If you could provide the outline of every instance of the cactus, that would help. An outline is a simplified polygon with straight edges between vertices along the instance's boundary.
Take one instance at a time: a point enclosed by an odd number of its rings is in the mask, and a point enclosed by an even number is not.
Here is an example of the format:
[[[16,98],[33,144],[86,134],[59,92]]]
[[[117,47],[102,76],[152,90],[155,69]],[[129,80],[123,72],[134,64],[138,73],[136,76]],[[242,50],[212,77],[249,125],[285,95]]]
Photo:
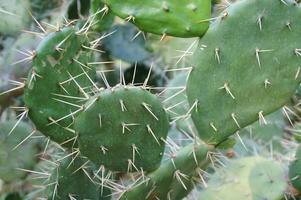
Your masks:
[[[163,1],[159,0],[147,1],[148,2],[143,1],[127,0],[121,2],[117,0],[103,0],[105,4],[109,6],[113,13],[122,18],[128,21],[131,21],[143,31],[144,31],[161,35],[169,35],[179,37],[195,37],[202,36],[206,31],[208,27],[208,19],[210,18],[211,4],[211,0],[191,0],[187,2],[179,2],[175,0],[169,0]]]
[[[30,2],[27,0],[21,0],[23,1],[17,0],[11,0],[9,1],[5,0],[1,0],[0,3],[0,15],[1,19],[0,24],[0,33],[6,35],[14,35],[16,34],[29,25],[30,19],[30,14],[29,16],[28,11],[30,8]]]
[[[208,183],[208,187],[202,191],[199,195],[199,199],[213,199],[236,200],[244,199],[249,200],[260,200],[262,199],[277,200],[281,199],[286,189],[284,169],[279,164],[261,157],[254,157],[247,157],[236,160],[231,161],[225,168],[221,168],[213,174]]]
[[[91,4],[90,13],[96,15],[95,17],[97,22],[96,23],[93,27],[94,30],[99,32],[104,31],[105,31],[111,27],[114,21],[115,17],[115,15],[111,12],[106,11],[101,12],[105,5],[99,0],[91,0]]]
[[[70,142],[66,145],[72,146],[74,141],[68,141],[76,136],[72,129],[73,122],[72,117],[84,108],[76,103],[88,97],[83,88],[85,88],[92,85],[91,81],[95,79],[95,69],[86,66],[87,62],[92,58],[91,52],[83,47],[86,39],[84,35],[77,34],[75,29],[71,28],[65,28],[57,32],[49,34],[38,47],[34,54],[33,63],[33,67],[27,78],[25,93],[25,102],[31,119],[35,124],[38,130],[58,143],[63,143]]]
[[[289,177],[292,184],[294,188],[298,190],[299,191],[301,191],[301,147],[300,145],[296,152],[294,162],[293,160],[289,167]]]
[[[88,199],[99,200],[111,199],[132,200],[228,199],[267,200],[294,199],[300,189],[299,168],[300,146],[296,154],[296,159],[288,166],[287,162],[298,144],[295,140],[301,119],[300,114],[300,91],[294,91],[300,84],[300,62],[301,50],[297,42],[301,27],[297,20],[301,17],[300,2],[292,0],[241,0],[228,6],[224,12],[220,14],[224,1],[192,0],[181,2],[174,0],[154,1],[79,0],[43,2],[39,0],[31,0],[34,22],[27,32],[42,38],[37,48],[38,39],[33,38],[30,47],[23,40],[23,34],[15,35],[19,26],[5,28],[14,29],[11,33],[1,32],[1,24],[8,23],[6,18],[0,22],[0,37],[1,76],[5,81],[0,87],[0,199],[7,199],[10,192],[18,192],[23,199],[80,200]],[[23,12],[19,10],[27,1],[5,9],[0,6],[0,15],[17,10],[21,16]],[[24,67],[25,71],[30,70],[24,83],[17,69]],[[25,57],[19,58],[12,52],[16,47]],[[60,19],[63,24],[48,24],[55,19]],[[2,5],[16,4],[17,0],[13,0]],[[55,7],[60,7],[60,13],[53,13]],[[197,46],[197,38],[187,39],[186,37],[201,37]],[[36,146],[35,138],[43,139]],[[211,10],[211,4],[215,4],[216,9]],[[2,69],[14,72],[6,76],[7,72]],[[18,80],[7,82],[11,77]],[[187,45],[187,50],[178,50]],[[14,83],[16,89],[7,84]],[[122,19],[131,22],[125,24]],[[17,116],[18,120],[10,120]]]
[[[263,123],[265,122],[264,116],[276,110],[284,105],[294,93],[300,82],[299,49],[296,41],[299,36],[299,29],[301,28],[296,20],[301,16],[301,10],[291,2],[284,3],[271,0],[252,0],[237,2],[228,8],[210,28],[200,42],[200,47],[195,54],[194,58],[196,67],[191,71],[187,86],[187,92],[190,105],[194,106],[192,117],[202,139],[211,144],[218,144],[241,128],[245,127],[258,119]],[[234,32],[233,27],[238,27]]]
[[[115,171],[127,172],[130,168],[139,171],[141,167],[144,171],[149,171],[156,169],[160,163],[163,155],[164,147],[163,139],[165,139],[167,134],[169,125],[167,116],[160,102],[155,96],[139,87],[123,86],[116,86],[116,87],[102,91],[97,95],[88,101],[85,106],[86,109],[76,117],[74,129],[78,132],[79,136],[80,151],[92,161],[109,169]]]
[[[26,141],[27,135],[33,132],[30,126],[24,123],[20,123],[15,129],[13,133],[9,136],[10,130],[15,126],[16,121],[9,121],[7,122],[1,122],[0,125],[0,177],[3,181],[10,182],[20,178],[23,178],[27,173],[21,169],[30,169],[34,166],[35,162],[35,157],[38,152],[38,149],[35,141]]]
[[[70,159],[65,159],[59,164],[58,168],[54,168],[54,169],[49,180],[50,187],[47,188],[48,199],[64,200],[67,199],[76,199],[80,200],[87,199],[103,200],[107,200],[111,199],[110,194],[111,196],[110,190],[105,188],[102,189],[97,183],[90,179],[94,176],[93,171],[98,171],[93,164],[89,163],[83,158],[73,158],[75,159],[68,158]]]
[[[148,175],[145,181],[137,184],[138,186],[129,189],[121,198],[122,200],[139,199],[144,199],[148,200],[157,199],[165,200],[172,199],[181,199],[187,195],[191,190],[193,185],[191,182],[198,168],[202,168],[208,165],[208,159],[207,155],[209,151],[213,148],[204,144],[190,144],[185,147],[178,152],[174,155],[172,155],[171,159],[165,162],[156,170]]]

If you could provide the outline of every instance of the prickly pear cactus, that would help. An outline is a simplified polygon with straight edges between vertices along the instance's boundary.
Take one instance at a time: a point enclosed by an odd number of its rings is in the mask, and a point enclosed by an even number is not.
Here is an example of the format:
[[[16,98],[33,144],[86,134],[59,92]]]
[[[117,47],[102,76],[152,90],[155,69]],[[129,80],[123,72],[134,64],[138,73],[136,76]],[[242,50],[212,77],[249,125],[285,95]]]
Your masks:
[[[159,199],[163,200],[176,199],[182,199],[190,192],[193,187],[193,182],[192,184],[193,177],[198,176],[194,173],[197,173],[197,169],[205,167],[209,163],[207,155],[211,147],[204,144],[190,144],[185,147],[178,152],[169,160],[165,162],[156,170],[148,175],[147,179],[141,183],[138,183],[137,186],[130,189],[122,196],[121,200],[134,199],[144,199],[148,200]]]
[[[94,24],[93,29],[100,32],[109,29],[113,23],[115,18],[115,16],[113,13],[106,10],[103,10],[105,7],[104,3],[99,0],[91,0],[91,8],[90,10],[91,14],[95,15],[96,21],[95,26]]]
[[[156,169],[160,164],[164,149],[164,142],[161,140],[166,138],[169,126],[167,115],[158,98],[147,91],[140,87],[126,86],[118,86],[101,92],[86,103],[85,109],[75,120],[75,129],[79,135],[80,150],[83,155],[87,156],[90,160],[111,170],[124,172],[131,171],[138,171],[142,170],[149,171]]]
[[[91,83],[95,78],[95,69],[91,67],[87,67],[87,62],[92,59],[92,55],[90,51],[84,48],[86,37],[77,33],[74,28],[65,28],[57,32],[49,34],[38,47],[33,58],[33,67],[27,78],[25,93],[25,101],[28,111],[30,119],[34,122],[38,130],[54,141],[61,144],[72,146],[74,142],[75,133],[72,128],[73,124],[73,119],[76,114],[84,109],[82,105],[88,97],[89,87],[93,84]]]
[[[190,105],[194,107],[192,116],[201,138],[211,144],[218,144],[241,128],[259,119],[261,123],[265,123],[264,116],[276,110],[285,104],[294,93],[300,82],[300,48],[297,42],[301,28],[297,20],[301,15],[301,9],[290,2],[267,0],[244,0],[231,5],[212,26],[200,41],[200,45],[194,56],[195,66],[190,75],[187,87],[187,92]],[[234,32],[232,27],[236,27]]]
[[[88,199],[103,200],[107,200],[111,199],[110,194],[111,196],[110,190],[106,188],[101,188],[101,186],[97,185],[97,181],[93,182],[92,178],[95,177],[93,173],[94,169],[96,172],[97,170],[94,165],[85,159],[79,158],[72,159],[68,158],[70,159],[65,159],[59,164],[58,168],[55,168],[52,173],[49,181],[50,185],[47,190],[49,200],[50,199],[62,200],[69,199],[76,199],[81,200]]]
[[[180,2],[176,0],[169,0],[161,1],[163,0],[143,1],[127,0],[123,1],[113,0],[103,0],[106,5],[117,15],[124,19],[133,23],[143,31],[149,32],[161,35],[168,35],[180,37],[193,37],[202,36],[206,31],[208,27],[208,19],[210,18],[211,8],[211,0],[191,0],[183,2]]]
[[[30,16],[28,12],[30,8],[30,2],[27,0],[11,0],[9,1],[5,0],[1,0],[0,3],[0,18],[1,16],[0,25],[0,33],[6,35],[6,34],[11,35],[13,35],[19,32],[26,27],[27,27],[30,21]]]
[[[210,177],[210,181],[208,183],[208,187],[202,191],[199,195],[199,199],[214,199],[237,200],[243,199],[250,200],[260,200],[264,199],[275,200],[281,199],[284,192],[286,188],[285,179],[285,174],[283,169],[281,165],[279,164],[261,157],[255,157],[247,157],[236,160],[231,161],[225,168],[221,168]]]
[[[301,191],[301,147],[299,147],[296,152],[295,156],[295,160],[290,164],[289,169],[289,177],[292,184],[294,188],[295,188],[300,191]]]
[[[17,0],[7,1],[0,0],[0,102],[0,200],[35,199],[64,200],[211,200],[283,200],[296,199],[301,193],[299,148],[294,159],[301,122],[300,62],[301,48],[299,44],[301,9],[301,1],[289,0],[184,0],[135,0],[49,0]],[[34,19],[30,26],[24,22],[26,13]],[[24,29],[24,33],[36,36],[28,38],[16,33]],[[23,6],[31,1],[31,8]],[[28,79],[23,79],[25,72]]]

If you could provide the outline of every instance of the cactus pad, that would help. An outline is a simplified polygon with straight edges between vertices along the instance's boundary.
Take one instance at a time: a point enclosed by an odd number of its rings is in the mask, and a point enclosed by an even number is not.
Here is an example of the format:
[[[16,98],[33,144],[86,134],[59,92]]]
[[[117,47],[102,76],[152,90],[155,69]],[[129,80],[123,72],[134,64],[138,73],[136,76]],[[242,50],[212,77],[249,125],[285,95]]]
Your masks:
[[[98,169],[90,163],[84,159],[80,158],[75,158],[74,160],[68,159],[64,160],[60,163],[59,167],[54,169],[52,173],[51,172],[50,183],[51,187],[48,188],[47,191],[49,199],[63,200],[70,199],[75,199],[82,200],[86,199],[101,200],[107,200],[111,199],[109,195],[110,195],[110,190],[104,188],[102,193],[101,191],[101,187],[96,184],[92,179],[94,170]]]
[[[284,171],[281,166],[277,163],[268,160],[261,157],[247,157],[232,161],[225,168],[221,168],[216,171],[210,178],[208,183],[208,187],[199,194],[199,199],[214,199],[235,200],[239,200],[243,199],[248,200],[260,200],[265,199],[274,200],[281,199],[284,193],[286,188],[285,179],[285,175]]]
[[[130,189],[122,196],[121,200],[134,199],[136,198],[149,200],[156,199],[164,200],[175,199],[182,199],[190,192],[193,187],[192,178],[198,167],[201,168],[205,167],[208,163],[207,154],[211,147],[203,144],[198,145],[196,144],[190,144],[182,149],[169,160],[165,162],[156,170],[148,175],[148,179],[143,184],[139,183],[138,186]]]
[[[82,47],[85,43],[85,37],[77,34],[73,28],[66,28],[57,32],[49,34],[38,47],[33,62],[33,67],[28,76],[25,93],[25,102],[29,112],[29,117],[35,124],[38,130],[58,143],[63,143],[76,136],[72,130],[73,118],[81,109],[84,99],[87,98],[84,88],[88,90],[95,75],[95,69],[86,67],[88,60],[91,59],[91,54]]]
[[[191,0],[183,2],[180,2],[176,0],[164,0],[166,1],[159,0],[145,1],[127,0],[123,1],[115,0],[104,0],[104,1],[114,13],[122,18],[132,22],[136,25],[143,31],[159,34],[163,35],[163,34],[180,37],[194,37],[201,36],[205,33],[208,28],[208,23],[207,19],[210,18],[211,10],[211,0]]]
[[[194,105],[192,116],[201,138],[208,143],[216,145],[238,130],[260,119],[261,123],[265,122],[264,116],[276,110],[284,105],[294,93],[300,82],[300,66],[301,44],[297,43],[301,30],[301,26],[298,20],[301,16],[301,9],[292,3],[272,0],[245,0],[232,4],[212,26],[201,40],[199,48],[194,55],[195,66],[190,75],[187,86],[187,92],[190,105]]]
[[[117,86],[117,87],[105,90],[95,97],[86,103],[86,110],[81,113],[75,120],[75,129],[79,135],[79,143],[81,153],[97,164],[101,164],[111,170],[127,172],[131,166],[132,170],[142,169],[148,171],[156,169],[160,163],[163,155],[164,148],[164,144],[161,138],[165,139],[167,135],[169,125],[167,116],[159,100],[155,96],[141,88],[124,86]]]

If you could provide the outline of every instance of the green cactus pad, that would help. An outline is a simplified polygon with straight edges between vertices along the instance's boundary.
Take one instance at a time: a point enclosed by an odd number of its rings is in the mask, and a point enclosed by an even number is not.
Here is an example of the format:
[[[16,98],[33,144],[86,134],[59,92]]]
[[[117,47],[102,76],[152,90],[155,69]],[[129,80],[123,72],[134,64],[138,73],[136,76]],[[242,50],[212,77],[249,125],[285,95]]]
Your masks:
[[[97,170],[93,164],[87,162],[87,160],[81,158],[77,158],[74,160],[70,159],[66,159],[60,164],[58,168],[55,168],[51,174],[50,181],[51,186],[47,190],[49,199],[62,200],[72,199],[83,200],[87,199],[96,200],[107,200],[111,199],[111,193],[109,189],[103,188],[103,192],[101,192],[101,187],[95,183],[92,179],[94,176],[93,171]],[[56,182],[58,184],[52,184]]]
[[[1,17],[0,24],[0,33],[3,34],[13,35],[22,30],[26,28],[30,21],[30,16],[28,12],[30,8],[30,4],[28,0],[0,0],[0,19]]]
[[[163,34],[180,37],[193,37],[202,36],[208,28],[208,19],[210,18],[211,10],[211,0],[191,0],[183,2],[179,2],[178,0],[164,0],[166,1],[158,0],[147,1],[127,0],[123,1],[115,0],[103,0],[115,14],[122,18],[132,22],[136,25],[143,31],[163,35]]]
[[[289,177],[292,184],[297,190],[301,191],[301,145],[297,150],[295,156],[295,160],[290,164],[289,169]]]
[[[212,26],[201,40],[199,48],[194,55],[195,66],[190,75],[187,86],[188,99],[191,106],[195,105],[192,116],[201,138],[209,144],[218,144],[237,131],[259,119],[264,123],[264,116],[282,107],[294,93],[300,82],[300,49],[301,45],[297,42],[300,35],[301,26],[298,20],[301,16],[301,9],[289,2],[270,0],[242,0],[229,7]]]
[[[158,199],[162,200],[177,199],[181,199],[188,195],[193,187],[192,178],[195,174],[197,168],[202,168],[208,165],[208,160],[207,153],[212,148],[204,144],[198,145],[194,144],[190,144],[182,149],[171,159],[163,163],[158,169],[151,173],[147,177],[148,179],[142,184],[139,183],[138,186],[130,189],[121,197],[121,200],[143,199],[148,200]],[[180,176],[180,179],[176,178]]]
[[[23,178],[27,173],[19,169],[28,169],[28,170],[32,169],[35,163],[35,157],[38,152],[37,144],[29,139],[21,144],[17,149],[13,149],[18,145],[33,131],[30,126],[22,122],[16,127],[11,135],[8,135],[9,133],[16,123],[16,121],[9,121],[0,123],[0,179],[8,182],[18,180],[16,179]]]
[[[231,161],[225,168],[221,168],[216,171],[210,178],[208,183],[208,187],[202,191],[199,195],[199,199],[209,199],[216,200],[220,199],[227,200],[261,200],[265,199],[272,200],[278,200],[282,198],[286,188],[285,175],[284,171],[282,167],[279,163],[274,162],[261,157],[246,157],[240,159]]]
[[[287,186],[286,183],[285,179],[286,175],[284,170],[280,164],[269,160],[268,160],[261,162],[251,169],[249,177],[249,183],[253,197],[254,200],[271,199],[276,199],[274,200],[280,199],[282,198]]]
[[[72,130],[73,118],[81,109],[81,106],[84,102],[85,93],[83,92],[84,88],[88,88],[92,85],[91,81],[95,79],[95,69],[86,67],[80,64],[87,65],[87,63],[92,57],[90,51],[87,51],[81,46],[85,44],[86,37],[76,34],[74,28],[65,28],[60,31],[48,35],[37,48],[35,56],[33,60],[33,67],[27,78],[25,93],[25,102],[29,112],[29,116],[36,126],[39,131],[54,141],[61,144],[76,136]],[[72,141],[67,144],[72,144]]]
[[[169,126],[167,115],[158,98],[142,88],[126,86],[117,86],[117,87],[105,90],[85,104],[87,109],[81,113],[75,120],[75,129],[79,135],[79,143],[81,153],[97,164],[104,165],[108,170],[127,172],[129,167],[133,162],[132,170],[142,169],[146,171],[150,171],[156,169],[160,164],[164,149],[164,144],[161,138],[166,139]]]

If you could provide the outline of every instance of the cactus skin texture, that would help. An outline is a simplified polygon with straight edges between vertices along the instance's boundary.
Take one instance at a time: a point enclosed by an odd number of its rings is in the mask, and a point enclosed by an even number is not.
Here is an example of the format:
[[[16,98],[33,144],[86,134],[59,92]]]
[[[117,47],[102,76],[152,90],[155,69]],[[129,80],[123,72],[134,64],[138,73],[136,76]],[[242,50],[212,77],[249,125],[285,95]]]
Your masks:
[[[204,144],[190,144],[180,150],[172,159],[165,162],[156,170],[150,173],[147,177],[145,183],[139,185],[127,191],[121,198],[121,200],[133,200],[138,199],[153,200],[158,199],[162,200],[177,199],[181,199],[185,197],[192,190],[193,186],[192,182],[192,178],[195,174],[197,168],[204,168],[208,163],[207,154],[211,147]],[[176,175],[180,173],[184,174],[185,178],[181,177],[181,181],[182,180],[186,188],[182,185],[180,181],[176,179]]]
[[[77,35],[74,28],[65,28],[60,31],[48,35],[38,47],[33,62],[33,67],[27,78],[25,93],[25,103],[29,111],[29,116],[36,126],[39,131],[54,141],[61,144],[75,137],[74,133],[68,130],[68,128],[72,129],[73,122],[72,117],[73,116],[82,109],[73,105],[78,103],[79,99],[75,97],[84,98],[80,88],[80,87],[84,88],[90,85],[88,77],[83,73],[83,68],[92,81],[95,76],[95,69],[92,68],[86,69],[77,62],[83,63],[85,66],[92,57],[89,51],[83,50],[82,46],[85,40],[84,36]],[[69,98],[65,98],[59,95],[69,96]],[[65,145],[72,145],[72,141]],[[63,101],[71,103],[62,103]],[[70,78],[74,77],[78,78]]]
[[[31,127],[26,124],[22,122],[16,127],[11,135],[7,135],[10,131],[15,125],[16,121],[10,121],[6,122],[1,122],[0,125],[0,179],[7,182],[14,181],[20,178],[23,178],[27,173],[16,169],[18,168],[27,169],[32,169],[35,163],[35,157],[38,152],[37,144],[32,141],[27,141],[14,150],[14,148],[28,136],[32,131]]]
[[[85,159],[79,157],[73,160],[69,159],[65,159],[60,163],[59,167],[54,169],[51,175],[49,182],[52,183],[51,187],[47,188],[48,199],[53,199],[53,195],[55,200],[65,200],[74,198],[78,200],[92,199],[95,200],[107,200],[111,199],[111,194],[110,190],[105,188],[101,189],[101,186],[99,186],[90,179],[93,175],[93,171],[98,169],[92,164],[87,162]],[[58,183],[54,185],[53,183]],[[53,192],[56,191],[56,193]]]
[[[30,18],[30,14],[29,16],[28,11],[30,8],[30,4],[28,0],[9,0],[11,1],[4,0],[0,0],[0,18],[1,16],[0,25],[0,33],[6,35],[14,35],[24,29],[28,24],[29,26]]]
[[[300,45],[296,42],[300,36],[301,27],[297,19],[301,18],[301,9],[288,1],[285,5],[282,1],[266,0],[243,0],[232,5],[208,31],[206,35],[200,40],[200,48],[194,53],[194,60],[195,66],[190,75],[187,86],[187,94],[190,105],[196,105],[193,110],[192,117],[201,138],[209,144],[218,144],[240,129],[259,119],[264,123],[264,116],[276,110],[285,104],[294,93],[300,82]]]
[[[301,191],[301,147],[300,145],[296,152],[295,156],[295,160],[290,164],[289,169],[289,177],[292,184],[294,188],[295,188],[299,191]]]
[[[255,156],[256,157],[247,157],[236,160],[232,160],[225,168],[221,168],[216,171],[210,178],[207,188],[200,192],[199,197],[200,200],[205,199],[215,200],[219,199],[228,200],[261,200],[265,199],[270,200],[278,200],[282,199],[284,193],[286,188],[285,178],[285,174],[283,169],[281,165],[272,161],[268,160],[264,158]]]
[[[158,98],[142,88],[127,86],[119,86],[102,91],[98,96],[94,97],[86,103],[86,110],[81,113],[75,120],[75,129],[79,135],[79,144],[81,153],[95,163],[100,165],[104,165],[108,170],[127,172],[131,162],[140,170],[140,168],[146,171],[150,171],[156,169],[160,164],[164,150],[164,144],[161,138],[165,139],[168,132],[169,124],[167,115]],[[135,171],[136,169],[132,166]]]
[[[211,10],[211,0],[192,0],[179,2],[178,0],[164,0],[166,1],[159,0],[145,1],[127,0],[123,1],[115,0],[103,0],[116,15],[133,23],[143,31],[161,35],[167,35],[179,37],[193,37],[202,36],[208,28],[208,22],[206,19],[210,18]],[[199,21],[206,20],[203,22]]]

